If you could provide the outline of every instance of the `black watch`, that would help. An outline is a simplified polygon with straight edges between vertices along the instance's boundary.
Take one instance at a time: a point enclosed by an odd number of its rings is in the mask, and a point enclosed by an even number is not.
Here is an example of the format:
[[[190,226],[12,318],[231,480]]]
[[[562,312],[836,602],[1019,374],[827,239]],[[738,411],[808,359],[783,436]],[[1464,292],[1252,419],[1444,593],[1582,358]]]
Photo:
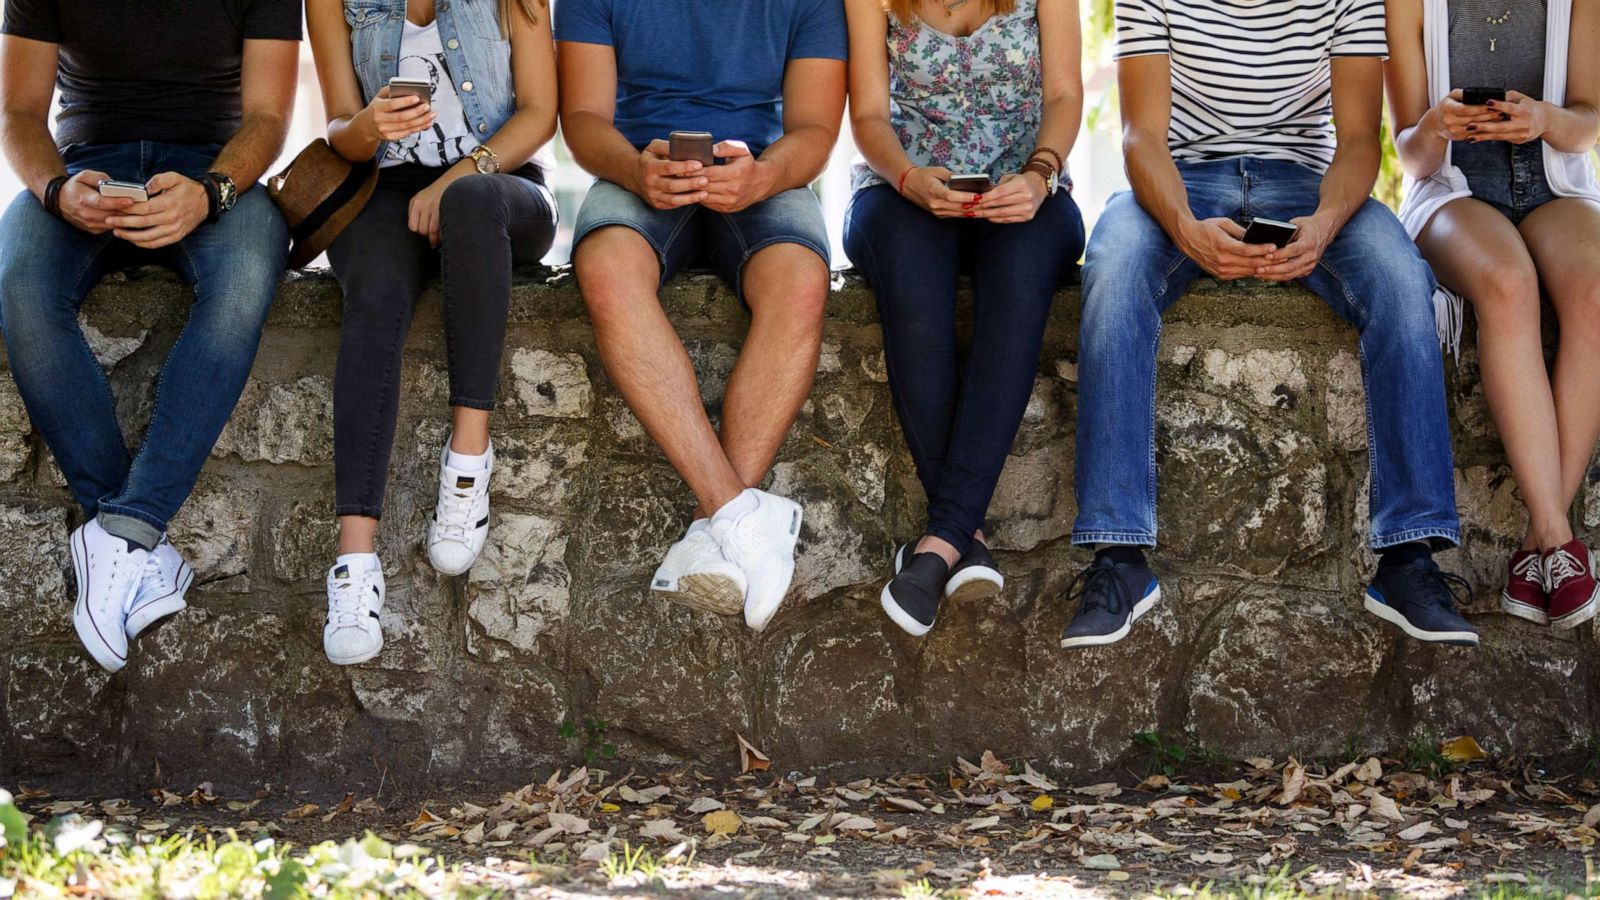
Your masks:
[[[228,175],[218,172],[208,172],[205,178],[215,190],[206,192],[212,201],[212,213],[209,218],[212,222],[233,208],[237,200],[237,188],[233,180]]]

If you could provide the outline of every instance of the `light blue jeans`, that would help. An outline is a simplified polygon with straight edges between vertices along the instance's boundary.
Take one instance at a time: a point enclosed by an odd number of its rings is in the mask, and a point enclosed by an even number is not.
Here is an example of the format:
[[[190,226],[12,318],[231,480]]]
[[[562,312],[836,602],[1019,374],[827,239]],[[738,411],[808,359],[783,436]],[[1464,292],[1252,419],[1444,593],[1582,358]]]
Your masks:
[[[1319,264],[1302,282],[1359,332],[1369,438],[1371,531],[1375,549],[1428,538],[1458,543],[1460,528],[1455,504],[1453,464],[1440,353],[1432,309],[1433,275],[1393,214],[1378,201],[1368,200],[1333,241]],[[1079,351],[1079,397],[1075,486],[1079,510],[1072,543],[1154,546],[1157,538],[1155,430],[1156,362],[1162,315],[1203,271],[1181,251],[1129,191],[1111,199],[1087,245]],[[1238,158],[1220,161],[1178,164],[1196,218],[1227,217],[1243,223],[1256,215],[1285,221],[1315,212],[1322,176],[1306,167],[1283,161]]]
[[[82,509],[110,533],[152,547],[189,495],[246,382],[287,257],[288,230],[264,188],[241,193],[235,207],[214,224],[202,225],[177,244],[149,252],[109,234],[90,235],[49,214],[29,191],[18,196],[0,220],[0,317],[10,370],[35,428],[42,434]],[[175,269],[194,290],[187,322],[160,371],[149,428],[133,456],[125,446],[112,390],[80,327],[77,315],[86,295],[103,275],[123,267],[162,264]],[[120,180],[143,182],[165,170],[197,178],[208,170],[220,147],[135,142],[69,148],[65,158],[70,173],[92,168]]]

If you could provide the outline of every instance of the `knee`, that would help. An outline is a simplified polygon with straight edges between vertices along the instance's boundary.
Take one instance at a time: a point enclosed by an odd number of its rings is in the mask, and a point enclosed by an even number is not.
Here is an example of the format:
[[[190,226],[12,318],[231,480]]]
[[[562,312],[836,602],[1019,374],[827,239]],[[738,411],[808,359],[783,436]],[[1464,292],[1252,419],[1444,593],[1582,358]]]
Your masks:
[[[496,176],[480,174],[472,174],[458,179],[449,185],[441,196],[439,210],[441,229],[454,225],[459,226],[471,221],[495,222],[504,220],[504,204],[498,194],[494,180]]]
[[[818,330],[825,314],[830,285],[830,274],[826,264],[818,254],[806,247],[796,244],[778,244],[760,251],[747,263],[743,278],[743,291],[754,315],[788,325],[800,331]]]
[[[620,225],[600,229],[583,238],[574,253],[573,265],[580,290],[592,319],[601,322],[623,316],[642,302],[654,299],[660,279],[660,267],[653,250],[641,235]]]
[[[1490,322],[1538,322],[1540,296],[1537,274],[1530,264],[1507,264],[1492,267],[1480,272],[1469,297],[1473,302],[1475,314],[1480,320]]]
[[[1574,289],[1552,294],[1552,302],[1556,309],[1561,329],[1565,333],[1577,330],[1593,335],[1600,332],[1600,279],[1585,279]]]

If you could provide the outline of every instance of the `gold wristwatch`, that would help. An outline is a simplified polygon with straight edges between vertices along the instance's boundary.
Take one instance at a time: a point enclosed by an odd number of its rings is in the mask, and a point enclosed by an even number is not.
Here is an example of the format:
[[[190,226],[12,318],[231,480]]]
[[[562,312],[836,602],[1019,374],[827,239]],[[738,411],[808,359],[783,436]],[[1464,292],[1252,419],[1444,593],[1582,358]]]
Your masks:
[[[500,159],[494,151],[486,145],[480,145],[469,152],[469,156],[473,161],[478,172],[485,175],[499,173],[501,169]]]

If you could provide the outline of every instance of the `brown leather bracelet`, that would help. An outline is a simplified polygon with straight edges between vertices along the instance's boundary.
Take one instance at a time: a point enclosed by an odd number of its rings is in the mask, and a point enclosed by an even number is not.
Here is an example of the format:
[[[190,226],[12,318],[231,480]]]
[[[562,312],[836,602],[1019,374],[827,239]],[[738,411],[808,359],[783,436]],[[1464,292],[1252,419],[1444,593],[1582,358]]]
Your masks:
[[[1023,166],[1021,173],[1025,174],[1029,172],[1040,174],[1048,187],[1053,178],[1057,176],[1058,172],[1051,167],[1049,163],[1039,160],[1031,160]]]
[[[1061,154],[1051,148],[1042,146],[1035,149],[1031,155],[1030,160],[1043,154],[1047,154],[1052,157],[1055,163],[1054,170],[1059,173],[1065,170],[1065,161]]]

